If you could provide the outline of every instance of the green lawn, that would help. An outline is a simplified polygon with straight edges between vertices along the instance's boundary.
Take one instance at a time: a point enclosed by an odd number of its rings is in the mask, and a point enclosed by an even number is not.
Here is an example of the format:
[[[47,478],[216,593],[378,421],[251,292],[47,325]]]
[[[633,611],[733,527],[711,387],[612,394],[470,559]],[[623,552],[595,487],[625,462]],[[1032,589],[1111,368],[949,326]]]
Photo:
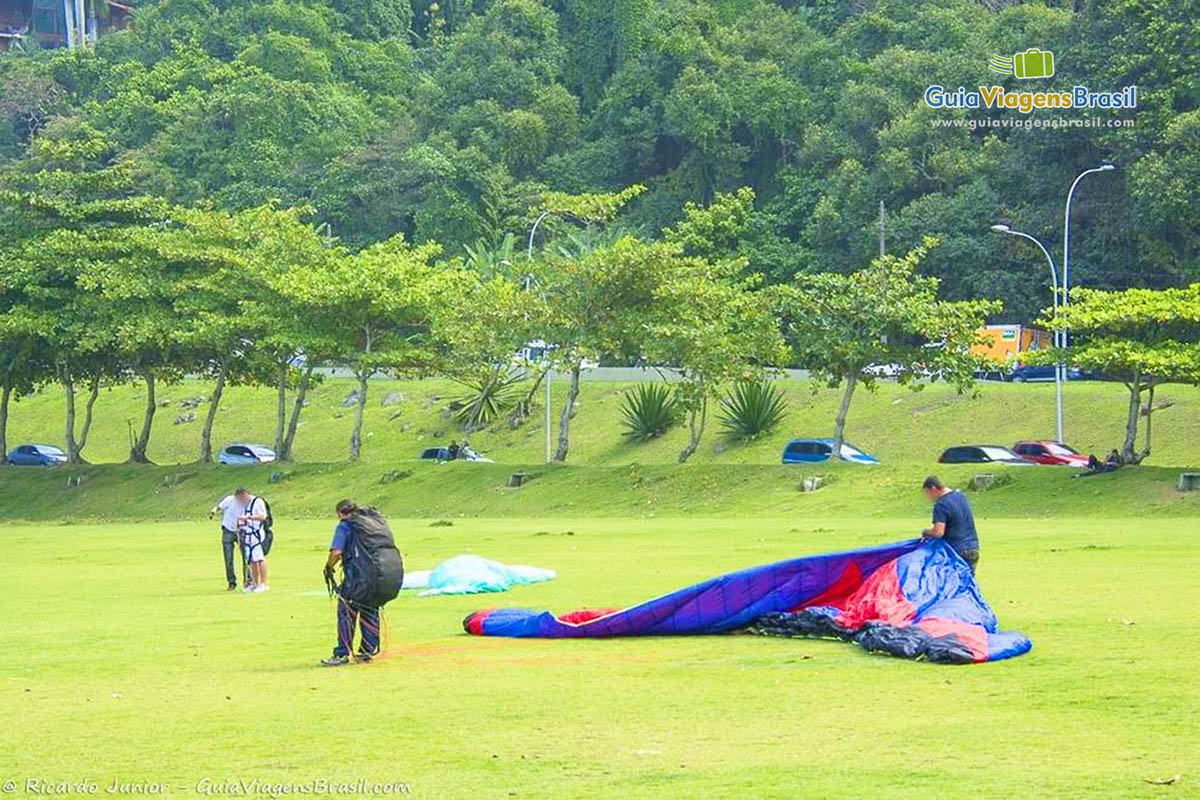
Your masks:
[[[428,518],[395,522],[410,569],[463,552],[558,569],[559,580],[501,595],[420,599],[406,595],[388,607],[387,657],[375,664],[330,670],[314,666],[332,645],[332,605],[321,589],[320,568],[332,524],[327,521],[281,522],[271,562],[273,592],[255,597],[224,593],[216,527],[197,523],[7,526],[4,541],[12,564],[0,603],[0,705],[5,711],[0,778],[157,780],[182,793],[202,778],[302,782],[318,778],[408,781],[415,797],[1200,797],[1200,696],[1196,519],[984,518],[981,584],[1005,627],[1024,630],[1036,643],[1028,656],[995,664],[949,668],[868,655],[845,643],[736,636],[572,642],[477,639],[460,632],[467,612],[494,604],[555,608],[631,603],[720,572],[774,559],[903,538],[925,520],[916,504],[904,519],[813,512],[804,517],[455,519],[453,526],[431,526]],[[1170,788],[1145,783],[1177,775],[1183,778]]]

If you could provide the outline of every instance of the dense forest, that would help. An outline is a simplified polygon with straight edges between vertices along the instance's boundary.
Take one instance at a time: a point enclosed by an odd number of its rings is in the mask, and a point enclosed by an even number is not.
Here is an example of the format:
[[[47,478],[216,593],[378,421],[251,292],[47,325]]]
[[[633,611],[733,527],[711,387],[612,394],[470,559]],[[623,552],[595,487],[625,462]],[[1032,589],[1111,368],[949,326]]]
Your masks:
[[[15,50],[0,58],[0,169],[15,169],[43,141],[104,141],[89,157],[125,164],[140,193],[173,203],[239,211],[269,202],[311,208],[313,220],[354,250],[402,233],[413,244],[437,241],[448,256],[501,247],[507,234],[524,243],[542,192],[603,192],[645,184],[618,224],[649,238],[681,219],[684,207],[748,185],[756,197],[746,234],[727,245],[773,284],[805,273],[861,270],[877,252],[882,202],[888,253],[904,254],[932,234],[943,243],[921,264],[950,298],[987,297],[1003,300],[1005,320],[1032,320],[1047,303],[1045,265],[1026,243],[988,231],[1000,221],[1039,236],[1058,254],[1065,192],[1077,172],[1109,160],[1119,169],[1087,181],[1075,201],[1072,228],[1073,282],[1100,288],[1177,286],[1200,277],[1200,6],[1189,0],[1128,0],[1064,3],[715,0],[141,0],[133,28],[72,51]],[[1010,110],[931,110],[921,101],[925,88],[1017,83],[987,71],[988,57],[1037,46],[1056,54],[1055,86],[1139,87],[1136,111],[1037,113],[1136,119],[1135,126],[1049,129],[934,127],[933,118],[1003,118]]]

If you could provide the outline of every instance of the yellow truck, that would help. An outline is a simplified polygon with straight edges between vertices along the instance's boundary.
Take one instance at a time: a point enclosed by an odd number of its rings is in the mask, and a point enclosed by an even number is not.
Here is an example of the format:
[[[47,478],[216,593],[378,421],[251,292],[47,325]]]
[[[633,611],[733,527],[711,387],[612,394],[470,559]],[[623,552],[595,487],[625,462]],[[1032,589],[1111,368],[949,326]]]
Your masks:
[[[1016,324],[1010,325],[989,325],[978,330],[982,343],[973,345],[971,351],[973,355],[982,356],[997,364],[994,373],[990,370],[988,376],[1002,377],[1022,362],[1020,356],[1023,352],[1051,347],[1053,343],[1051,333],[1044,329]]]

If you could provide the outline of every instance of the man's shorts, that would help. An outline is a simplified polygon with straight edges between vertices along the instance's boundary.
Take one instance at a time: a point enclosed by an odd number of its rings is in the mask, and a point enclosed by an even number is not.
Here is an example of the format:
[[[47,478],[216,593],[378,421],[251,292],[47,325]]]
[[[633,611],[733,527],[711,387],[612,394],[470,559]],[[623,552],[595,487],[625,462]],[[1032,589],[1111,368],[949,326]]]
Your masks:
[[[260,534],[255,533],[253,534],[243,534],[242,545],[243,552],[247,561],[251,563],[257,563],[265,560],[265,554]]]

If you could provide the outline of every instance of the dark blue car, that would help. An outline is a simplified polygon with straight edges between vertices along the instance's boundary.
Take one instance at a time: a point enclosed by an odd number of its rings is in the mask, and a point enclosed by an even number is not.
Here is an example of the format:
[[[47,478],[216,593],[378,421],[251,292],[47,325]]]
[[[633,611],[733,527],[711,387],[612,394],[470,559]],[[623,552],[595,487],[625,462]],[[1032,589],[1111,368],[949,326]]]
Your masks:
[[[22,444],[10,451],[7,455],[8,464],[19,466],[57,466],[67,461],[67,456],[61,449],[53,445],[39,444]]]
[[[790,441],[783,452],[782,459],[782,464],[813,463],[826,461],[831,458],[833,452],[834,438],[798,438]],[[879,464],[878,459],[843,441],[841,456],[843,460],[855,463],[866,464]]]
[[[1055,378],[1055,368],[1052,364],[1045,366],[1020,366],[1011,371],[1006,377],[1009,382],[1053,382]],[[1077,368],[1066,368],[1065,380],[1085,380],[1088,376],[1081,370]]]

